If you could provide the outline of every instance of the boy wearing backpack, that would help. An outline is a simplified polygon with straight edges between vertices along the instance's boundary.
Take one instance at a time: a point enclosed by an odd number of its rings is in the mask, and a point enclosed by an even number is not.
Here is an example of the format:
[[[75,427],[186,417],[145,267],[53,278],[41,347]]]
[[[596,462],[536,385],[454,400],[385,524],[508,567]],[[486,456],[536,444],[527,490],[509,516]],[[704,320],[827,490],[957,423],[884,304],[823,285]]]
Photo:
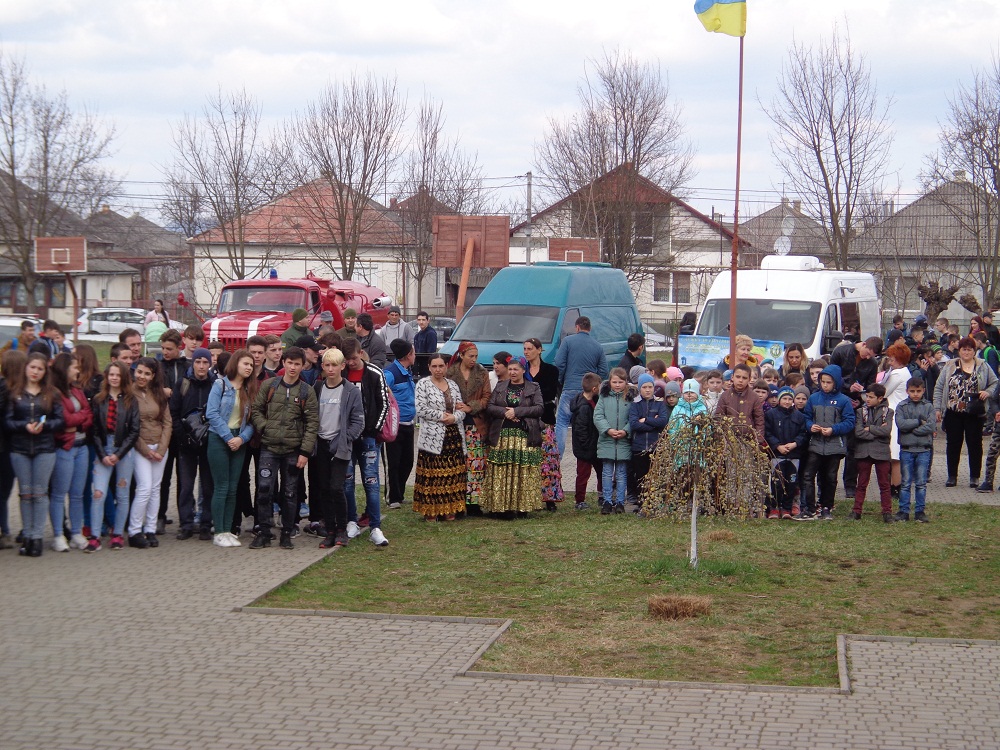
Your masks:
[[[313,389],[299,377],[305,363],[305,354],[299,347],[291,347],[285,352],[283,376],[266,381],[259,390],[251,411],[251,421],[261,440],[261,448],[257,480],[256,514],[259,531],[250,546],[251,550],[270,546],[272,535],[272,504],[277,500],[278,478],[280,473],[282,494],[280,499],[281,523],[280,547],[292,550],[292,532],[298,517],[298,488],[303,472],[314,449],[319,425],[316,395]]]

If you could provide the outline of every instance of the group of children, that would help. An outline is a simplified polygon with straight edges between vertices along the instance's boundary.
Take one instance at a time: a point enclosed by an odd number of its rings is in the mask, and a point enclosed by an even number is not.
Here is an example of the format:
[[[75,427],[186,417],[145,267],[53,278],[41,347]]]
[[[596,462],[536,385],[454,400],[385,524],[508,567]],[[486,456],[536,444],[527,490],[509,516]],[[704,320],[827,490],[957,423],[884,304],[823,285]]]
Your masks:
[[[925,380],[917,374],[906,383],[907,398],[892,410],[886,401],[886,387],[877,381],[867,386],[857,407],[843,391],[842,368],[823,359],[801,366],[804,352],[798,347],[794,370],[784,375],[772,368],[765,368],[754,381],[754,362],[740,361],[727,371],[713,370],[690,374],[657,360],[628,372],[616,367],[605,383],[593,372],[583,379],[583,391],[572,404],[572,444],[577,463],[576,508],[585,509],[586,486],[592,471],[596,469],[602,514],[625,512],[627,502],[638,513],[643,482],[662,434],[676,433],[683,421],[704,414],[731,418],[738,432],[769,455],[772,470],[766,510],[767,519],[831,520],[841,462],[850,454],[857,465],[857,483],[850,518],[860,520],[872,470],[876,475],[883,521],[909,521],[912,497],[916,522],[928,522],[925,507],[927,482],[936,423],[933,404],[926,398]],[[899,443],[902,484],[897,493],[890,483],[890,442],[895,428]],[[898,512],[892,513],[893,495],[898,493]]]

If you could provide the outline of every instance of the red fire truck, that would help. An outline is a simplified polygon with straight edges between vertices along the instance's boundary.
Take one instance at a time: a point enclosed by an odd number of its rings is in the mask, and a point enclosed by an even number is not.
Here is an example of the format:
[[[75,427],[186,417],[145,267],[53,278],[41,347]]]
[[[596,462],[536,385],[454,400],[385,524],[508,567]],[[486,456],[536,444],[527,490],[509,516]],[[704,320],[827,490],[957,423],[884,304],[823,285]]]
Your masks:
[[[352,281],[323,279],[309,274],[306,278],[279,279],[273,271],[270,278],[234,281],[226,284],[222,290],[216,316],[204,321],[203,326],[207,342],[215,340],[223,342],[227,351],[233,351],[245,345],[251,335],[281,334],[292,324],[292,312],[299,307],[308,310],[306,322],[311,330],[320,326],[320,313],[328,311],[332,312],[334,328],[343,327],[343,310],[351,308],[358,312],[371,314],[377,328],[386,323],[388,308],[394,302],[381,289]]]

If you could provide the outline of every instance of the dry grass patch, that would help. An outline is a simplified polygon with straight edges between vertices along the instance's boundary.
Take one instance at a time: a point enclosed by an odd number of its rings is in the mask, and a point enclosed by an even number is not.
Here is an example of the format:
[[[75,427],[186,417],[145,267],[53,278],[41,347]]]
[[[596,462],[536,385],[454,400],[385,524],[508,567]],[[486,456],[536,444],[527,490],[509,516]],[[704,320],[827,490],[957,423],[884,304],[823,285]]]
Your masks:
[[[654,618],[676,620],[711,615],[711,598],[704,596],[678,595],[654,595],[648,599],[648,614]]]
[[[717,529],[708,533],[705,537],[708,541],[733,543],[737,542],[737,536],[733,531],[726,529]]]

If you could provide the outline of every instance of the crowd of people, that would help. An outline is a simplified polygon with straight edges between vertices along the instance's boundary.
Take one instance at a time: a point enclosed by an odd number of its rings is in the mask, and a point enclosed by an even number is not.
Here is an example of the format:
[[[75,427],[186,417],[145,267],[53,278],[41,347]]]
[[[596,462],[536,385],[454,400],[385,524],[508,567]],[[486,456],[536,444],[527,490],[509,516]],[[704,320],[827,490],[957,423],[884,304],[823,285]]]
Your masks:
[[[967,447],[970,487],[992,492],[1000,441],[1000,407],[997,402],[998,331],[987,317],[974,319],[971,335],[961,336],[941,317],[932,329],[921,315],[907,332],[900,318],[884,338],[847,339],[827,356],[809,362],[801,344],[788,344],[781,362],[757,361],[750,338],[737,336],[734,360],[724,359],[718,369],[693,373],[656,359],[645,363],[644,338],[633,333],[623,359],[612,369],[585,316],[578,318],[550,364],[543,360],[543,342],[530,337],[518,353],[498,352],[487,371],[473,342],[462,341],[451,358],[438,354],[423,312],[415,335],[393,307],[387,325],[377,331],[370,316],[347,311],[344,327],[334,330],[331,315],[315,331],[304,328],[305,310],[294,311],[292,326],[281,336],[253,336],[235,353],[205,339],[200,326],[162,332],[156,357],[143,356],[141,333],[124,330],[102,369],[91,345],[69,348],[57,323],[45,321],[40,337],[26,321],[21,336],[1,355],[0,548],[12,546],[6,502],[17,479],[23,528],[17,538],[21,555],[40,557],[48,518],[56,551],[155,548],[166,530],[172,481],[176,478],[177,540],[200,538],[222,548],[242,546],[245,518],[252,518],[250,549],[291,548],[300,533],[317,537],[322,548],[342,547],[366,531],[377,548],[390,544],[382,528],[381,467],[384,463],[386,508],[404,508],[406,481],[416,465],[411,508],[428,521],[451,522],[467,514],[516,518],[543,509],[554,512],[563,500],[561,461],[569,428],[576,464],[575,509],[585,510],[587,484],[596,470],[600,513],[642,512],[644,481],[658,446],[699,416],[730,417],[746,440],[768,454],[772,467],[767,518],[831,519],[840,474],[857,520],[874,470],[883,520],[891,521],[927,521],[926,490],[936,431],[945,431],[949,487],[957,484],[962,445]],[[988,418],[995,426],[983,476],[982,442]],[[355,494],[358,469],[366,501],[359,516]],[[426,364],[426,375],[415,371],[418,353]]]

